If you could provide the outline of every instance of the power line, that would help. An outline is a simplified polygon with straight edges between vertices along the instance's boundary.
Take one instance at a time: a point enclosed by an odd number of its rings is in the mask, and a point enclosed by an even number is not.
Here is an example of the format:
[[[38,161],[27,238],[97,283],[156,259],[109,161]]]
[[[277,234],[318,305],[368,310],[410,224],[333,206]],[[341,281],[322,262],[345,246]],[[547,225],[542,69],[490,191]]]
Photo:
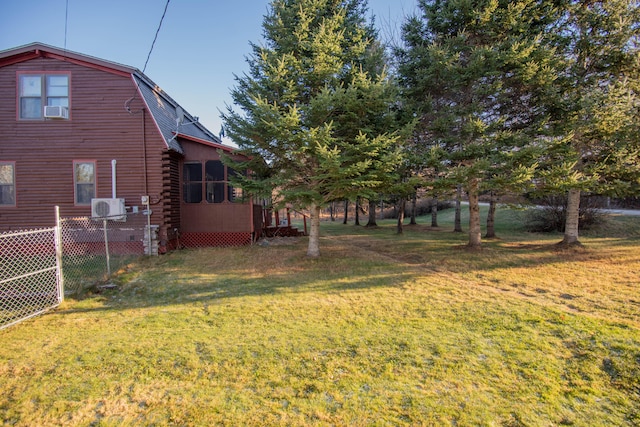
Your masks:
[[[167,0],[160,22],[157,29],[150,49],[142,71],[144,73],[146,69],[148,63],[155,44],[160,30],[167,11],[170,0]]]
[[[153,50],[164,19],[170,2],[170,0],[167,0],[165,5],[164,10],[155,34],[151,47],[149,51],[143,68],[142,73],[144,75],[148,63]],[[135,100],[139,90],[141,77],[138,77],[136,84],[136,90],[131,98],[125,101],[124,106],[125,110],[131,114],[138,114],[132,112],[130,108],[131,103]]]
[[[67,40],[68,20],[68,14],[69,4],[68,0],[66,0],[65,11],[65,16],[64,35],[64,49],[65,53],[67,49]]]

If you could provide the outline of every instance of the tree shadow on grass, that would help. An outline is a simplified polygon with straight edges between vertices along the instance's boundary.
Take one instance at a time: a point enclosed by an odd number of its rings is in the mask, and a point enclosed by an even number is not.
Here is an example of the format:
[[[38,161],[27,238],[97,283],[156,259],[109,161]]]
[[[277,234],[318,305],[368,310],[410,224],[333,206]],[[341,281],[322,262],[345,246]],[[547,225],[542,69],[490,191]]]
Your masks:
[[[343,252],[344,247],[334,246],[334,250],[327,248],[325,256],[318,259],[311,259],[301,254],[299,245],[293,246],[284,245],[276,247],[229,248],[225,249],[213,248],[182,251],[166,255],[155,261],[146,260],[139,265],[131,265],[128,269],[137,270],[134,275],[129,271],[123,271],[112,279],[115,287],[103,288],[93,287],[76,300],[81,303],[57,312],[71,313],[107,310],[124,310],[158,306],[167,306],[185,304],[207,304],[224,302],[232,299],[270,296],[282,294],[327,293],[364,289],[399,286],[406,280],[407,272],[385,268],[389,261],[382,263],[373,262],[368,258],[348,259]],[[85,308],[81,300],[93,300],[101,304]],[[236,256],[242,256],[245,262],[237,262]]]
[[[462,251],[455,248],[461,237],[452,233],[429,234],[433,239],[413,235],[397,236],[377,232],[373,235],[352,230],[348,236],[332,235],[321,237],[321,258],[313,259],[304,256],[306,239],[289,240],[284,244],[269,244],[238,248],[210,248],[179,251],[156,258],[148,258],[134,264],[114,278],[117,289],[94,290],[82,298],[94,299],[100,303],[87,308],[85,304],[73,304],[67,311],[125,310],[148,307],[187,304],[213,304],[240,298],[257,298],[276,295],[326,293],[400,287],[418,278],[428,284],[430,275],[437,274],[438,281],[449,275],[461,275],[468,281],[471,273],[494,272],[516,268],[522,271],[522,280],[526,280],[528,268],[539,270],[547,264],[559,265],[600,259],[615,256],[616,251],[628,251],[629,241],[624,239],[606,241],[609,248],[603,255],[593,246],[564,250],[552,242],[531,242],[500,240],[488,242],[482,251]],[[494,283],[495,277],[488,279],[478,278],[478,284]],[[541,297],[552,297],[554,292],[531,292]],[[544,285],[536,284],[535,289],[543,289]],[[503,285],[493,285],[498,289]]]

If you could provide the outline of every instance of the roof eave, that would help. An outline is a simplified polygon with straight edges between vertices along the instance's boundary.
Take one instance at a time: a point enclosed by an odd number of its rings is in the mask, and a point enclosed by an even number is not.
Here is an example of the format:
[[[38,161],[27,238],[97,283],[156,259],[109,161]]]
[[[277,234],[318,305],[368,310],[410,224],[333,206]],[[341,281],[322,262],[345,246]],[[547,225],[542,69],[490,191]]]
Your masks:
[[[30,44],[11,49],[0,51],[0,67],[39,58],[50,58],[64,61],[124,76],[130,75],[139,71],[135,68],[114,62],[106,61],[101,59],[40,43]]]
[[[233,147],[228,146],[221,143],[215,142],[210,141],[202,139],[189,135],[178,132],[176,135],[176,137],[190,141],[213,147],[214,148],[220,149],[228,153],[232,153],[237,150]]]

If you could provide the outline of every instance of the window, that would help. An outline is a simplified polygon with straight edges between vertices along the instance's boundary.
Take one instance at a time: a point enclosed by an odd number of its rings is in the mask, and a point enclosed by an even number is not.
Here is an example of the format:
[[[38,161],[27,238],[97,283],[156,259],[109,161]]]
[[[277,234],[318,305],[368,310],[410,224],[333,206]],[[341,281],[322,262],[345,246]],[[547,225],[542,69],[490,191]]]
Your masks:
[[[44,106],[56,106],[69,107],[69,75],[65,74],[20,74],[19,79],[19,115],[20,119],[43,119],[43,114]]]
[[[213,160],[211,161],[207,161],[205,165],[206,181],[206,188],[207,202],[212,203],[222,203],[225,199],[225,175],[224,166],[220,160]]]
[[[191,162],[183,164],[183,199],[185,203],[201,203],[203,200],[203,188],[206,202],[211,203],[222,203],[226,201],[235,202],[233,201],[244,202],[242,190],[231,185],[228,181],[230,177],[238,175],[239,174],[230,168],[226,168],[220,160],[209,160],[204,163],[204,171],[202,162]]]
[[[200,203],[202,200],[202,164],[199,162],[195,163],[185,163],[183,167],[183,198],[185,203]]]
[[[15,165],[11,162],[0,162],[0,206],[15,206],[16,202],[15,197]]]
[[[74,161],[74,178],[75,200],[75,205],[91,205],[91,198],[95,198],[96,190],[96,167],[94,161]]]

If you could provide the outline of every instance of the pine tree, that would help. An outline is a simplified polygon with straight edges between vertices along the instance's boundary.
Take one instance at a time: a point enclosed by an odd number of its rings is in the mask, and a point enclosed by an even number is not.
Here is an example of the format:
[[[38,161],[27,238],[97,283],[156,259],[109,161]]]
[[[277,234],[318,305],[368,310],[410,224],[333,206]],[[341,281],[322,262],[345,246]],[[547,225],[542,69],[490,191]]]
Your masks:
[[[537,147],[532,143],[544,119],[544,112],[538,108],[537,101],[547,95],[547,89],[554,79],[553,54],[540,42],[554,20],[556,11],[550,1],[458,0],[420,0],[419,5],[422,15],[411,18],[403,28],[404,48],[398,51],[401,80],[407,102],[415,108],[421,119],[420,134],[426,165],[437,158],[441,163],[439,176],[430,184],[435,187],[453,188],[461,184],[469,199],[469,248],[481,247],[481,234],[478,197],[482,191],[501,186],[517,186],[531,181]]]
[[[640,194],[640,141],[638,127],[640,53],[639,49],[640,13],[637,0],[609,0],[605,1],[567,1],[562,23],[562,29],[552,41],[562,64],[556,93],[548,99],[547,106],[551,114],[555,138],[544,159],[545,168],[541,176],[542,190],[549,192],[567,192],[568,198],[564,239],[561,243],[565,245],[579,244],[578,231],[580,195],[584,192],[617,196]]]
[[[319,257],[319,216],[321,208],[331,202],[373,194],[394,170],[399,158],[397,147],[399,136],[389,124],[392,92],[389,80],[385,74],[380,48],[372,25],[365,22],[366,0],[273,0],[263,23],[264,41],[262,45],[252,44],[253,55],[248,58],[249,74],[236,78],[237,86],[232,92],[233,100],[244,113],[235,112],[230,106],[223,116],[228,134],[250,160],[242,165],[252,172],[239,183],[251,194],[272,194],[276,204],[290,204],[300,208],[310,208],[311,224],[307,256]]]

